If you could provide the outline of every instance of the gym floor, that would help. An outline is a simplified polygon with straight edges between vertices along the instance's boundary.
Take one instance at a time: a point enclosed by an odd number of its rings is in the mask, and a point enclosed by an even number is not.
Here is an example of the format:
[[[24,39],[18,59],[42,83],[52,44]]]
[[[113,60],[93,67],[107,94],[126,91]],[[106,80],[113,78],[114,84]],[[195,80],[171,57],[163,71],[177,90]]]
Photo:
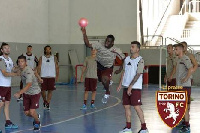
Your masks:
[[[98,84],[97,93],[95,104],[97,108],[96,110],[92,110],[89,108],[85,111],[80,110],[83,104],[83,96],[84,88],[82,82],[76,86],[57,86],[57,90],[54,91],[52,101],[50,105],[50,111],[44,110],[42,98],[40,100],[40,107],[37,111],[41,116],[40,120],[42,125],[39,133],[67,133],[71,132],[76,133],[117,133],[125,127],[126,119],[125,121],[124,110],[121,102],[122,92],[118,93],[116,92],[116,88],[117,84],[113,84],[112,87],[111,96],[107,104],[102,104],[101,99],[104,93],[103,87],[100,83]],[[143,109],[148,129],[150,133],[179,133],[175,129],[171,129],[164,124],[160,118],[157,112],[155,100],[155,93],[158,89],[158,85],[149,85],[148,87],[144,87],[142,94]],[[10,116],[12,121],[20,127],[16,130],[4,130],[4,119],[3,111],[1,111],[0,124],[0,128],[3,132],[10,133],[29,133],[33,132],[33,127],[32,125],[33,119],[28,117],[24,115],[23,110],[23,106],[22,102],[17,102],[13,96],[10,107]],[[199,125],[200,121],[200,111],[199,109],[200,105],[199,88],[195,87],[192,87],[192,96],[194,100],[191,105],[191,109],[190,113],[191,119],[190,123],[191,125],[191,133],[199,133],[200,127]],[[134,109],[132,107],[132,129],[133,133],[139,132],[140,127],[140,122]],[[12,87],[12,96],[19,88],[17,87]],[[88,105],[90,105],[91,96],[89,93]]]

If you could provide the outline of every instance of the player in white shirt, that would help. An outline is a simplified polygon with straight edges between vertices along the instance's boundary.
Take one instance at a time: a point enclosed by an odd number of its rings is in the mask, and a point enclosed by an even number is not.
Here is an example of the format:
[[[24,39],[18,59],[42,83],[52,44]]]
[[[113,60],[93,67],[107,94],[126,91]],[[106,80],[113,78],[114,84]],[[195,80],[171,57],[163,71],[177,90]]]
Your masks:
[[[43,79],[43,83],[41,85],[42,88],[41,89],[42,91],[41,92],[43,99],[44,102],[43,103],[44,108],[49,110],[50,108],[50,103],[52,96],[52,91],[56,89],[55,86],[55,82],[58,81],[59,71],[58,61],[56,57],[57,56],[52,55],[51,52],[51,47],[48,45],[44,47],[44,55],[40,57],[38,67],[38,74],[39,72],[42,79]],[[48,92],[46,95],[46,91],[48,91]]]
[[[148,132],[144,118],[144,115],[141,106],[142,105],[141,98],[142,82],[143,80],[142,75],[143,77],[144,62],[143,58],[139,55],[140,47],[140,43],[136,41],[132,41],[134,42],[131,42],[131,46],[130,50],[131,56],[126,57],[124,61],[124,66],[121,78],[119,85],[117,89],[118,93],[121,89],[123,85],[124,89],[123,94],[123,103],[125,111],[126,117],[126,127],[119,133],[132,133],[131,126],[131,106],[133,106],[137,113],[141,123],[141,128],[138,133],[148,133]]]
[[[10,46],[6,43],[2,43],[1,48],[0,65],[0,110],[3,106],[4,108],[4,112],[6,121],[5,125],[5,129],[10,129],[12,128],[17,129],[18,127],[18,126],[12,123],[10,119],[9,112],[9,108],[11,97],[11,77],[20,75],[18,73],[14,73],[14,67],[12,59],[9,57],[10,51]]]

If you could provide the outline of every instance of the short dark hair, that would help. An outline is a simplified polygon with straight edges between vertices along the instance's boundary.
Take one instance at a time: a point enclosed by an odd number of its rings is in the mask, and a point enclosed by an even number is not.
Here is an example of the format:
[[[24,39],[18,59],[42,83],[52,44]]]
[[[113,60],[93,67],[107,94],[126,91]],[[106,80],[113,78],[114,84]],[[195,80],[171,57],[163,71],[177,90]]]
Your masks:
[[[3,42],[2,43],[2,44],[0,48],[1,48],[2,51],[3,47],[9,45],[7,43]],[[3,54],[1,50],[0,52],[0,56],[4,55]]]
[[[173,49],[173,45],[172,44],[168,44],[167,47],[172,47]]]
[[[182,43],[181,41],[181,44],[185,44],[187,48],[188,45],[187,42],[183,41]]]
[[[131,44],[136,44],[138,48],[139,50],[141,46],[141,44],[137,41],[132,41]]]
[[[22,55],[18,56],[18,58],[16,62],[18,66],[18,60],[20,59],[24,59],[26,62],[26,56]]]
[[[111,38],[113,42],[115,41],[115,37],[111,34],[107,36],[107,38]]]
[[[3,42],[2,43],[1,48],[2,50],[4,46],[9,45],[7,43]]]
[[[184,47],[182,43],[177,43],[179,44],[175,44],[174,47],[179,47],[183,49],[184,49]]]
[[[46,45],[44,48],[44,55],[46,55],[46,49],[48,46],[51,50],[51,46],[50,45]],[[50,54],[51,54],[51,53],[50,52]]]
[[[32,45],[28,45],[27,47],[32,47]]]
[[[22,55],[21,55],[17,57],[19,58],[17,59],[22,59],[26,60],[26,56]]]

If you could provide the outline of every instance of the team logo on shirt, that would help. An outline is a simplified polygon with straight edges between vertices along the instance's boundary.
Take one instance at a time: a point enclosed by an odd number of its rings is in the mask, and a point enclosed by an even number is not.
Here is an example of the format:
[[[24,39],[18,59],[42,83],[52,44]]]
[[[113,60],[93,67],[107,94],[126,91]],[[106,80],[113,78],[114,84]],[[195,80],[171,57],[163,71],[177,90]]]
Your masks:
[[[179,123],[182,119],[184,116],[187,106],[187,92],[185,91],[178,91],[174,92],[166,91],[157,91],[156,96],[156,103],[158,112],[161,118],[168,126],[172,128],[179,124]]]

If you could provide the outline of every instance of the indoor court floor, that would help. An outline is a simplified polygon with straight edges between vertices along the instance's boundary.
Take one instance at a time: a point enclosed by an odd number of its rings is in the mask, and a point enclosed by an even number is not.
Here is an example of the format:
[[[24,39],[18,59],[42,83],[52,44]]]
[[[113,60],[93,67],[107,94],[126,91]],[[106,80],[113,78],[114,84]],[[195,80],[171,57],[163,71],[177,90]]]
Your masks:
[[[85,111],[80,110],[83,104],[83,91],[84,93],[83,83],[81,83],[76,86],[72,86],[66,85],[57,86],[57,90],[53,93],[53,97],[50,106],[50,111],[44,110],[42,105],[43,103],[41,97],[40,102],[40,108],[36,111],[41,115],[40,119],[41,123],[41,129],[38,133],[117,133],[124,128],[126,123],[124,114],[124,110],[121,102],[122,92],[117,93],[116,88],[117,84],[113,84],[112,87],[111,96],[107,104],[102,104],[101,99],[104,93],[101,83],[98,84],[97,93],[95,104],[97,108],[96,110],[92,110],[89,108]],[[149,85],[148,87],[144,87],[142,94],[143,109],[147,126],[149,133],[179,133],[175,129],[171,129],[164,124],[160,118],[159,114],[157,112],[155,100],[155,93],[158,89],[158,85]],[[0,124],[0,128],[3,132],[8,133],[33,133],[33,127],[32,125],[33,119],[28,117],[24,115],[22,102],[17,102],[15,98],[12,96],[12,100],[10,108],[10,116],[12,121],[20,127],[16,130],[4,130],[4,117],[2,109],[1,111]],[[194,100],[191,105],[191,114],[190,112],[191,120],[191,133],[200,133],[200,127],[199,125],[200,121],[200,88],[194,87],[192,89],[192,96]],[[136,113],[132,107],[132,129],[133,133],[137,133],[140,128],[140,123]],[[14,86],[12,89],[12,95],[20,88]],[[89,94],[88,106],[90,103],[91,95]]]

